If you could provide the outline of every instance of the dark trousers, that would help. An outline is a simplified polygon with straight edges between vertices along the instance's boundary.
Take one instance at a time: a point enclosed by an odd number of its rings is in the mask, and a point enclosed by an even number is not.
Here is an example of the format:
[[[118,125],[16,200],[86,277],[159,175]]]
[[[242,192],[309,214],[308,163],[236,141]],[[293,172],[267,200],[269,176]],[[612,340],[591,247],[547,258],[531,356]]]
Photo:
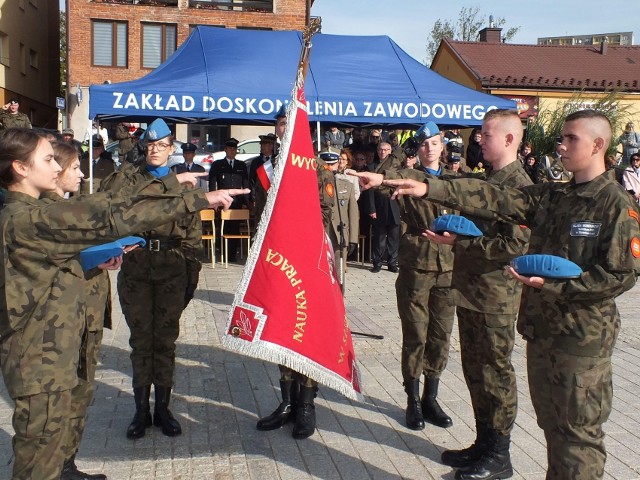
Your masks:
[[[372,241],[372,263],[375,265],[381,265],[384,254],[386,248],[388,254],[387,261],[387,265],[395,267],[398,263],[398,253],[400,237],[400,226],[387,223],[378,219],[373,222]]]

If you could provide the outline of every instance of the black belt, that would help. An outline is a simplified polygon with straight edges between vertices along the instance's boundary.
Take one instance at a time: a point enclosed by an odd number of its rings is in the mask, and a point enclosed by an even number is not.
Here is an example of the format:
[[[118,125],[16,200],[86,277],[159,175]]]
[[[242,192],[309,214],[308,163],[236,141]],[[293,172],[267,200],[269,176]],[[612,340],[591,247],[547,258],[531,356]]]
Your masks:
[[[408,226],[407,229],[407,233],[409,233],[411,235],[418,236],[422,236],[423,232],[427,229],[425,228],[419,228],[411,226]]]
[[[177,248],[181,246],[182,241],[178,238],[146,238],[147,244],[146,248],[150,251],[157,252]]]

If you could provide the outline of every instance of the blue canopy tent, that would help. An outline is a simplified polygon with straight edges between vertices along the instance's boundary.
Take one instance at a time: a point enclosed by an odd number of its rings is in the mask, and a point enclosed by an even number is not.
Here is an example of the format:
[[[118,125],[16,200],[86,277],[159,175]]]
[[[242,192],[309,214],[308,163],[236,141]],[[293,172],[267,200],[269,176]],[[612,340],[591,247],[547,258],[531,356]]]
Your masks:
[[[160,116],[180,122],[196,122],[246,124],[272,124],[274,115],[282,104],[289,101],[298,65],[303,36],[298,31],[253,31],[199,26],[169,59],[146,76],[130,82],[90,86],[90,118],[112,119],[125,117],[133,121],[141,121]],[[413,59],[387,36],[349,36],[318,34],[313,37],[310,64],[305,86],[305,93],[309,106],[309,119],[315,121],[359,125],[418,125],[430,120],[442,125],[480,126],[485,111],[495,108],[516,108],[515,102],[475,91],[444,78]]]

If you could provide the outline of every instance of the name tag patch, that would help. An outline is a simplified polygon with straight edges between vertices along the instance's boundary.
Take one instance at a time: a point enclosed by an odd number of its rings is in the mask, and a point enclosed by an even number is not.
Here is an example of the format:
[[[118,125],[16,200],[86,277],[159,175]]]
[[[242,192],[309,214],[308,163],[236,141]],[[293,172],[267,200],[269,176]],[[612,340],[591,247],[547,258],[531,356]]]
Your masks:
[[[576,237],[598,237],[602,223],[600,222],[588,222],[576,222],[571,225],[570,235]]]

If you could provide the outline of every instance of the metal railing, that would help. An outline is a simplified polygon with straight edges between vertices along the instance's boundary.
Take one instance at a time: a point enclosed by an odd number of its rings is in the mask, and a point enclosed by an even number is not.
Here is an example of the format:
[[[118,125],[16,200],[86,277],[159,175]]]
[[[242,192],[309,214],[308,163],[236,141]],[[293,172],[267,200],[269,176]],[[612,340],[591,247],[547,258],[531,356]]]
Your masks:
[[[189,0],[189,7],[192,8],[234,11],[257,12],[273,12],[273,0]]]

